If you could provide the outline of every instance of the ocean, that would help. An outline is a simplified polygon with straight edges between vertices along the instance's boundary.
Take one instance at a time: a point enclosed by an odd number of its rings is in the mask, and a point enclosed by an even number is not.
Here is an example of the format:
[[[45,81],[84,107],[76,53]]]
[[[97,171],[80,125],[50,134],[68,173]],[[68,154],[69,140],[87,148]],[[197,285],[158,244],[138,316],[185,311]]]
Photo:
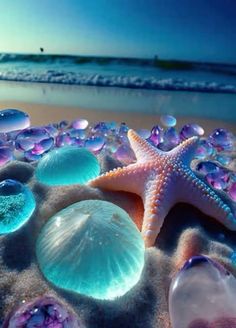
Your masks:
[[[0,54],[0,99],[51,104],[58,105],[78,106],[84,108],[102,109],[109,111],[144,112],[148,114],[166,114],[196,116],[222,120],[236,121],[236,64],[224,64],[169,60],[151,59],[95,57],[88,57],[57,55]]]

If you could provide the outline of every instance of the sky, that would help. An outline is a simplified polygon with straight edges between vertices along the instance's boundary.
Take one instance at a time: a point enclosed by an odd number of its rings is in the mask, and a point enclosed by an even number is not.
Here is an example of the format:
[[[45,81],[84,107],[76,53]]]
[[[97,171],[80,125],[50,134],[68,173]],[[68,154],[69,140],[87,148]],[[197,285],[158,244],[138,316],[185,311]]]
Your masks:
[[[46,53],[64,54],[139,57],[152,57],[157,54],[160,58],[197,60],[204,61],[236,63],[236,0],[0,0],[0,52],[38,53],[40,47],[44,47]]]

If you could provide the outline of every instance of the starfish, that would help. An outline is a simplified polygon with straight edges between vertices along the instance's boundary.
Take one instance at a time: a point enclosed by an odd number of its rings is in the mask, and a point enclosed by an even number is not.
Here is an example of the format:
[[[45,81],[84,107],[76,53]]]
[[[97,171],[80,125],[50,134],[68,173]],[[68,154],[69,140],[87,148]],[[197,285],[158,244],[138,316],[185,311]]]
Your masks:
[[[198,143],[198,137],[193,137],[186,140],[169,152],[164,152],[154,147],[138,135],[133,129],[128,130],[128,137],[131,146],[135,154],[137,161],[125,167],[117,168],[102,175],[90,181],[89,185],[93,187],[118,191],[125,191],[137,194],[141,197],[144,205],[144,214],[142,226],[142,233],[146,247],[150,247],[154,245],[157,236],[162,226],[164,220],[170,209],[178,202],[183,202],[191,204],[199,209],[204,213],[216,219],[228,228],[232,230],[236,230],[236,219],[233,209],[228,202],[216,194],[217,193],[202,180],[191,170],[190,165],[193,156]]]

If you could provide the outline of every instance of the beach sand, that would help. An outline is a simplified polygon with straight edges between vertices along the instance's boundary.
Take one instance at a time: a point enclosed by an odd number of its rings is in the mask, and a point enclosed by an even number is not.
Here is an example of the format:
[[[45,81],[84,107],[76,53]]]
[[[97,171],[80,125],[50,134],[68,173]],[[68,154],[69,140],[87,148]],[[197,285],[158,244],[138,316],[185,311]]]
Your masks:
[[[170,328],[170,323],[168,309],[168,293],[171,279],[189,257],[200,254],[204,254],[219,261],[236,276],[236,267],[230,262],[230,256],[236,247],[236,233],[228,230],[218,223],[191,206],[186,204],[178,204],[171,210],[166,219],[154,247],[146,250],[145,259],[145,267],[140,281],[132,290],[122,297],[113,301],[100,301],[80,295],[73,294],[56,288],[46,281],[39,271],[35,254],[35,243],[40,230],[44,223],[54,214],[72,203],[86,199],[102,199],[110,201],[126,209],[134,220],[132,209],[136,206],[142,207],[141,200],[135,196],[127,193],[116,192],[110,193],[82,186],[48,187],[36,181],[34,174],[35,165],[15,161],[0,169],[0,181],[8,178],[17,179],[28,184],[36,197],[37,207],[33,216],[27,224],[17,232],[4,236],[0,236],[0,326],[5,316],[13,309],[19,305],[22,300],[29,301],[41,295],[52,295],[58,298],[79,315],[87,328]],[[110,121],[125,122],[134,129],[145,128],[149,129],[160,122],[159,116],[133,113],[124,113],[82,109],[83,108],[50,105],[11,101],[0,101],[0,109],[9,108],[19,108],[26,112],[30,115],[32,125],[42,125],[63,120],[70,121],[78,117],[85,118],[91,123],[99,121]],[[208,135],[216,127],[226,128],[233,132],[235,131],[235,123],[189,117],[177,117],[179,127],[187,123],[197,123],[203,127]],[[110,162],[108,158],[103,158],[101,162],[103,172],[120,164],[118,163]]]

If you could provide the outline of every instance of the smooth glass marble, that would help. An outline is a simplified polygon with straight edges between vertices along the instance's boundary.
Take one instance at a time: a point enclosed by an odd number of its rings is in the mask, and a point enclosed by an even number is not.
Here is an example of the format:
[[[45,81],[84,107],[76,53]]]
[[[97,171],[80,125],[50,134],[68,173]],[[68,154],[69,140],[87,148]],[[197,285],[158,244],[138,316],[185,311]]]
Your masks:
[[[28,187],[17,181],[8,179],[0,182],[0,234],[5,234],[13,232],[17,230],[27,222],[31,216],[35,209],[36,205],[35,200],[33,194]]]
[[[80,184],[84,184],[91,179],[97,177],[100,172],[100,168],[99,163],[97,159],[91,152],[84,148],[79,148],[75,146],[64,146],[66,147],[52,149],[52,151],[44,155],[38,163],[35,174],[38,180],[39,181],[48,185],[63,185]]]
[[[231,322],[236,323],[236,307],[235,301],[236,289],[236,279],[222,266],[218,263],[204,256],[196,256],[189,259],[173,279],[169,291],[169,309],[172,327],[173,328],[197,328],[201,327],[214,328],[233,327],[235,326],[217,325],[217,322],[227,322],[227,320],[235,320]]]
[[[83,327],[78,318],[65,307],[64,305],[54,298],[49,296],[45,296],[34,300],[30,302],[23,302],[21,306],[10,314],[3,324],[3,328],[66,328],[81,328]]]
[[[0,133],[3,133],[18,130],[27,128],[30,124],[30,120],[28,114],[16,109],[5,109],[0,111]]]
[[[47,279],[55,285],[61,288],[89,296],[98,299],[113,299],[123,295],[131,289],[139,281],[144,264],[144,243],[140,233],[133,221],[123,209],[109,202],[98,200],[86,200],[74,204],[55,214],[45,225],[39,235],[36,246],[36,252],[39,265],[42,272]]]

